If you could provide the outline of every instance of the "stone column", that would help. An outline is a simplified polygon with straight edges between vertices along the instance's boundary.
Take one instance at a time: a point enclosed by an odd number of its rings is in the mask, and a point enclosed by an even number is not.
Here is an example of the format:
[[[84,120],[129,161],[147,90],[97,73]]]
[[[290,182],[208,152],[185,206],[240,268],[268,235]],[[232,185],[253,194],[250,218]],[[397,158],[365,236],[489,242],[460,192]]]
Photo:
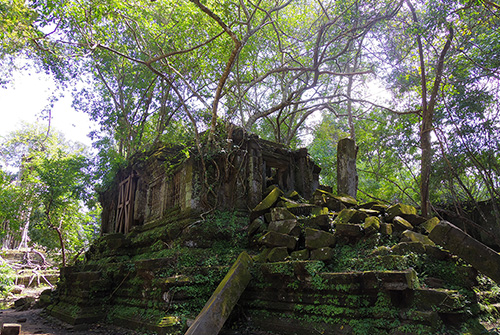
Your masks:
[[[356,198],[358,183],[358,177],[356,167],[356,159],[358,148],[356,145],[354,140],[347,138],[339,140],[337,148],[337,193],[349,195]]]

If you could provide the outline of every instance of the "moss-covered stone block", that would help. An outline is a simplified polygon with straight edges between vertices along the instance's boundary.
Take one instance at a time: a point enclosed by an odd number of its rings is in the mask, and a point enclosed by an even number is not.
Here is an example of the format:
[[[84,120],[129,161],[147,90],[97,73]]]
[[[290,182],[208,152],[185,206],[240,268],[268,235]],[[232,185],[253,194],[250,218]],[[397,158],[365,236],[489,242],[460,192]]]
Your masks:
[[[352,209],[344,209],[338,213],[333,222],[334,225],[341,224],[345,224],[349,223],[352,217],[356,212],[356,210]]]
[[[451,258],[453,256],[447,251],[434,246],[431,246],[427,245],[426,247],[425,245],[426,254],[431,257],[437,260],[446,260]]]
[[[296,201],[299,201],[301,198],[300,194],[297,191],[293,190],[285,194],[285,197]]]
[[[296,244],[297,242],[297,238],[289,235],[279,233],[272,231],[270,231],[267,233],[259,239],[259,243],[263,244],[269,247],[280,247],[284,246],[291,250],[295,249]]]
[[[329,233],[324,231],[311,228],[305,228],[305,245],[307,249],[316,249],[333,246],[336,242],[336,238],[335,238],[334,234]]]
[[[304,227],[308,227],[316,229],[321,229],[326,231],[330,229],[331,227],[330,219],[329,215],[321,215],[317,216],[312,216],[305,218],[299,220],[299,221]]]
[[[334,220],[333,224],[335,225],[340,224],[353,223],[357,224],[359,223],[363,223],[366,218],[368,215],[364,212],[359,210],[353,209],[343,209],[337,216]]]
[[[349,195],[343,194],[339,194],[341,195],[333,195],[333,197],[342,202],[345,206],[350,207],[357,206],[358,204],[357,200],[353,197]]]
[[[409,230],[405,230],[402,234],[402,241],[407,242],[419,242],[425,245],[428,245],[435,246],[435,243],[431,240],[425,235]]]
[[[366,209],[360,208],[357,210],[364,213],[368,216],[377,216],[381,214],[381,212],[377,210],[370,209]]]
[[[266,229],[267,228],[265,223],[263,222],[265,221],[260,218],[256,218],[258,219],[253,220],[251,224],[249,226],[247,231],[249,236],[252,236],[259,233],[263,233]]]
[[[427,220],[426,218],[416,214],[401,214],[400,216],[412,224],[413,227],[418,226],[425,222]]]
[[[389,236],[393,234],[393,225],[388,223],[381,222],[380,226],[380,230],[379,230],[381,234],[385,235],[389,235]]]
[[[344,237],[357,238],[363,236],[364,234],[363,226],[359,224],[352,224],[348,223],[346,224],[337,224],[335,227],[335,231],[334,236]]]
[[[258,255],[257,255],[253,257],[253,261],[257,263],[263,263],[267,261],[267,258],[272,248],[265,247]]]
[[[334,254],[334,250],[332,248],[328,247],[322,247],[324,248],[315,249],[310,251],[310,259],[313,260],[323,261],[327,261],[333,258]]]
[[[271,250],[267,256],[267,261],[270,262],[278,262],[285,261],[288,257],[289,256],[287,247],[278,247],[271,249]]]
[[[267,211],[269,211],[272,206],[278,201],[283,192],[282,190],[275,186],[265,198],[252,210],[251,217],[252,220],[262,215]]]
[[[370,234],[374,233],[380,230],[380,219],[376,216],[370,216],[366,218],[364,223],[363,226],[364,231],[365,229],[365,234],[369,235]]]
[[[469,302],[465,299],[463,297],[459,291],[443,289],[415,289],[412,306],[424,311],[429,310],[437,311],[442,313],[455,311],[466,308]]]
[[[271,209],[271,220],[273,221],[288,220],[292,220],[296,219],[296,216],[289,211],[284,207],[276,207]]]
[[[412,230],[413,228],[413,226],[406,220],[399,216],[395,216],[392,221],[395,231],[397,231],[401,232],[407,230]]]
[[[309,250],[305,249],[301,249],[303,250],[293,251],[291,254],[291,258],[294,260],[308,260],[309,258]]]
[[[440,222],[439,218],[435,217],[434,217],[430,219],[421,224],[420,227],[421,227],[428,233],[430,233],[434,228]]]
[[[328,215],[329,211],[328,207],[314,207],[311,212],[312,215],[315,216],[324,215]]]
[[[300,235],[301,230],[296,219],[288,219],[290,220],[285,220],[273,221],[269,224],[268,229],[270,231],[274,231],[282,234],[286,234],[291,235],[297,237]]]
[[[399,216],[401,216],[405,214],[417,214],[416,208],[412,206],[398,203],[388,208],[387,208],[386,212],[388,216],[387,221],[392,221],[394,217]]]

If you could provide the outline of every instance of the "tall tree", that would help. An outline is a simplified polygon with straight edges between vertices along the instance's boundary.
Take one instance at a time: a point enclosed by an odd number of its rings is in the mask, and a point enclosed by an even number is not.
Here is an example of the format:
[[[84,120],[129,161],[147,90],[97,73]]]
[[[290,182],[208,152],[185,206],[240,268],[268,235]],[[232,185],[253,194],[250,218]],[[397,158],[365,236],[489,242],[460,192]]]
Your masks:
[[[0,213],[2,217],[2,232],[7,233],[7,237],[19,240],[28,236],[31,241],[50,250],[61,250],[63,265],[66,265],[66,253],[81,248],[95,233],[94,225],[96,219],[89,216],[90,210],[93,204],[93,192],[90,181],[92,174],[90,163],[83,146],[65,141],[61,135],[49,133],[47,128],[25,125],[23,129],[11,133],[2,143],[0,150],[3,163],[15,174],[7,180],[3,179],[0,195],[0,203],[9,202],[9,206],[3,207]],[[6,217],[9,213],[14,215]]]

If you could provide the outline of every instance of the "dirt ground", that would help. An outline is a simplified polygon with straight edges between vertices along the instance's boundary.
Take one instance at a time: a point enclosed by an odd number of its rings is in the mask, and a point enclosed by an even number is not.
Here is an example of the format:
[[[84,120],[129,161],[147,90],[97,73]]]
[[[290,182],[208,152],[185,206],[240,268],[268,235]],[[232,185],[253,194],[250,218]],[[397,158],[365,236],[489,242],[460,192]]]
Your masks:
[[[17,311],[13,309],[0,310],[0,324],[7,323],[17,323],[21,325],[21,335],[31,335],[35,334],[44,335],[62,335],[71,334],[75,335],[94,334],[129,335],[138,335],[139,333],[129,330],[108,325],[96,324],[92,325],[89,327],[73,326],[64,323],[52,317],[45,315],[42,309],[33,309],[25,311]]]

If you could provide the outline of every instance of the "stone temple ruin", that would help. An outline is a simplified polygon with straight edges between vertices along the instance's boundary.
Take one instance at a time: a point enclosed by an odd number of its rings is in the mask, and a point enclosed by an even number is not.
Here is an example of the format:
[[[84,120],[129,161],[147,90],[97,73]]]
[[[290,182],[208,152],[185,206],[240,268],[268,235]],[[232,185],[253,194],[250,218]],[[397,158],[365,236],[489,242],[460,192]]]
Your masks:
[[[103,205],[102,230],[104,234],[117,232],[128,233],[132,228],[149,224],[165,218],[165,213],[172,208],[177,208],[182,211],[191,210],[209,210],[211,205],[221,209],[227,209],[247,212],[261,201],[263,193],[269,185],[276,185],[284,191],[297,191],[305,197],[311,197],[313,192],[319,185],[318,181],[320,169],[309,157],[306,149],[291,151],[280,145],[261,139],[254,135],[247,136],[240,128],[233,132],[231,149],[232,155],[229,162],[227,156],[222,154],[211,159],[206,168],[211,177],[217,179],[216,193],[211,193],[212,205],[202,201],[203,171],[200,163],[195,161],[195,157],[187,157],[183,147],[160,147],[150,153],[151,159],[135,158],[129,168],[120,171],[117,183],[100,197]],[[225,163],[230,163],[229,169]]]
[[[194,150],[178,147],[158,147],[145,155],[133,158],[128,167],[119,172],[115,182],[100,196],[103,207],[101,238],[92,245],[84,262],[63,269],[54,301],[47,309],[49,313],[75,325],[104,321],[131,328],[143,329],[161,334],[242,334],[252,334],[252,328],[279,334],[432,334],[463,328],[481,331],[480,316],[485,314],[486,298],[494,305],[493,280],[499,282],[499,255],[444,221],[421,218],[414,207],[401,204],[390,205],[378,202],[360,203],[351,196],[333,194],[330,188],[319,185],[319,168],[310,158],[305,149],[294,151],[237,130],[228,143],[201,159]]]

